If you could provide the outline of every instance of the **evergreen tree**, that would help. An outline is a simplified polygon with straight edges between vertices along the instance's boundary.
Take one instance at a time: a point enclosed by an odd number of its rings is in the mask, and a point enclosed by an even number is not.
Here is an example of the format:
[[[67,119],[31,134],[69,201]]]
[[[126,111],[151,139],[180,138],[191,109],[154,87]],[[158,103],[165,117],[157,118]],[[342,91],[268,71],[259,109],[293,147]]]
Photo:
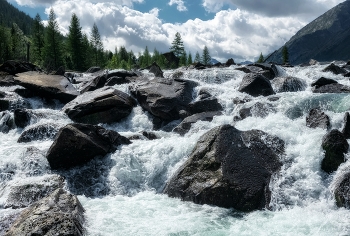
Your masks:
[[[187,64],[187,55],[185,51],[183,51],[185,52],[181,55],[179,63],[180,66],[186,66]]]
[[[263,63],[264,62],[264,58],[262,54],[263,53],[261,53],[257,62],[258,63]]]
[[[187,65],[189,65],[193,63],[192,56],[192,55],[190,51],[187,59]]]
[[[44,43],[44,26],[42,22],[41,18],[39,14],[38,13],[35,17],[32,30],[32,45],[33,57],[33,61],[38,64],[42,64],[42,60]]]
[[[0,64],[10,59],[11,59],[11,50],[10,45],[11,45],[10,41],[11,41],[10,33],[8,29],[0,25],[0,60]]]
[[[119,59],[120,62],[124,61],[127,62],[129,58],[129,55],[125,47],[123,46],[121,46],[119,50],[119,55],[118,53]]]
[[[48,70],[55,69],[62,65],[63,61],[62,46],[62,41],[61,36],[59,32],[59,28],[58,24],[56,20],[56,16],[53,9],[51,8],[49,16],[48,24],[46,30],[45,38],[44,51],[44,65]]]
[[[145,68],[146,67],[150,65],[151,63],[151,58],[147,45],[143,54],[142,62],[141,67]]]
[[[91,39],[90,40],[92,47],[93,52],[95,60],[95,65],[100,65],[101,63],[101,61],[99,57],[101,51],[103,51],[103,45],[102,43],[100,34],[96,24],[94,23],[90,36]]]
[[[282,50],[282,54],[283,62],[284,64],[289,63],[289,54],[288,49],[286,45],[285,44]]]
[[[175,55],[176,56],[180,58],[181,58],[182,55],[185,54],[185,51],[182,39],[180,33],[177,32],[175,35],[175,39],[173,40],[172,45],[170,48],[170,49]]]
[[[211,59],[211,57],[208,49],[206,45],[203,50],[202,57],[202,62],[204,65],[208,65],[210,63]]]
[[[88,36],[85,34],[83,34],[82,41],[82,46],[83,50],[82,53],[84,60],[83,68],[89,68],[90,66],[94,64],[94,59],[89,55],[91,55],[93,51],[92,46],[89,41]]]
[[[198,50],[196,53],[194,62],[197,63],[201,62],[201,60]]]
[[[69,52],[72,62],[73,68],[70,69],[81,70],[85,69],[84,64],[84,59],[85,61],[83,50],[83,36],[79,20],[75,13],[73,13],[71,18],[70,27],[69,25],[68,42],[67,40],[68,46],[67,51]]]

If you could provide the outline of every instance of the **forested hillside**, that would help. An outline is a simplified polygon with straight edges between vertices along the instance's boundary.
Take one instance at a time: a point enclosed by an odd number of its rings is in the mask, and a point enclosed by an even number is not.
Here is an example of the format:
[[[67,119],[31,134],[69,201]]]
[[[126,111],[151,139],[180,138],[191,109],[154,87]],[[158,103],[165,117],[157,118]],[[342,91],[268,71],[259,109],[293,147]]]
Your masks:
[[[33,23],[33,19],[30,16],[19,10],[13,6],[5,0],[0,0],[0,25],[6,27],[11,28],[12,24],[16,23],[23,32],[25,34],[30,34],[31,28]]]

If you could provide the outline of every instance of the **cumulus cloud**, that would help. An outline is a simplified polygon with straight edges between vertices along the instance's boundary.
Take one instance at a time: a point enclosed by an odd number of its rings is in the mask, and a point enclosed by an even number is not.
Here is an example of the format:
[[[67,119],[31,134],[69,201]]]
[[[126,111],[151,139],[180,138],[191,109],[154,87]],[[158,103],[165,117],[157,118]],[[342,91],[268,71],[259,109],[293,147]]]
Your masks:
[[[59,1],[57,0],[8,0],[10,1],[14,1],[18,4],[22,6],[29,6],[34,7],[40,5],[47,6],[51,6],[55,3]],[[143,0],[116,0],[112,2],[116,3],[114,4],[125,6],[129,6],[129,7],[133,6],[133,3],[142,3],[145,1]],[[91,3],[98,3],[109,2],[109,0],[105,1],[97,0],[92,0]],[[68,1],[70,0],[65,0]]]
[[[167,4],[171,6],[173,5],[177,5],[177,10],[180,11],[187,11],[187,7],[184,5],[184,1],[182,0],[169,0],[171,1]]]

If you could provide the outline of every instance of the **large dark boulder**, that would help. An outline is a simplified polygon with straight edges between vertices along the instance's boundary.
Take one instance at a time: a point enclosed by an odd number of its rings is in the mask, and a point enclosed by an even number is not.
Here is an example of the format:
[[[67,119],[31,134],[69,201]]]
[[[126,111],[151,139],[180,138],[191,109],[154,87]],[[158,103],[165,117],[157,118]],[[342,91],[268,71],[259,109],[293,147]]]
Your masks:
[[[274,94],[275,94],[271,85],[270,81],[265,77],[259,74],[249,73],[244,76],[240,85],[238,91],[243,92],[255,97],[260,96],[268,96]]]
[[[8,133],[9,131],[10,130],[14,128],[15,126],[13,117],[9,111],[2,111],[4,112],[0,112],[0,132],[4,133]]]
[[[30,122],[31,118],[30,113],[27,109],[23,109],[19,108],[14,110],[14,121],[17,127],[19,128],[23,128],[30,124]]]
[[[32,63],[21,61],[10,60],[5,62],[1,65],[0,66],[0,71],[5,72],[11,75],[15,75],[16,74],[25,72],[30,71],[41,71],[41,69]]]
[[[151,66],[147,67],[147,69],[157,77],[159,77],[163,78],[164,76],[163,77],[163,72],[160,67],[156,62],[153,62]]]
[[[189,103],[188,108],[188,112],[190,112],[192,114],[207,112],[220,111],[224,110],[223,109],[222,105],[219,103],[217,98],[213,97],[207,97],[209,98],[205,98]]]
[[[228,66],[235,65],[237,64],[235,63],[233,58],[231,58],[227,60],[225,64],[225,66],[230,67]]]
[[[235,122],[236,121],[245,119],[245,118],[253,116],[253,117],[257,117],[264,118],[268,116],[271,112],[275,113],[276,111],[272,104],[268,103],[264,103],[258,102],[249,107],[244,107],[239,110],[239,117],[234,117]]]
[[[348,139],[350,138],[350,116],[349,112],[346,112],[344,116],[344,126],[342,130],[342,134],[343,133],[345,138]]]
[[[86,163],[97,156],[103,156],[116,150],[119,145],[124,144],[129,144],[130,141],[116,132],[111,130],[107,130],[99,126],[83,124],[69,124],[59,130],[55,140],[48,151],[46,157],[52,169],[69,168]]]
[[[349,146],[349,145],[343,134],[339,131],[335,129],[333,130],[332,130],[324,136],[322,142],[322,147],[324,151],[325,149],[325,156],[323,160],[322,161],[321,167],[325,172],[330,173],[334,171],[336,171],[340,164],[341,164],[345,161],[344,158],[344,153],[347,153]]]
[[[186,201],[192,201],[199,204],[209,204],[228,208],[232,207],[244,211],[251,211],[257,209],[261,209],[268,206],[270,199],[270,195],[269,186],[271,175],[279,171],[282,164],[279,157],[284,154],[284,142],[279,138],[258,130],[240,131],[229,125],[224,125],[215,128],[203,135],[198,141],[188,160],[182,165],[168,182],[163,192],[172,197],[178,197]]]
[[[291,77],[287,76],[289,77],[278,77],[274,79],[271,81],[273,85],[274,89],[274,91],[279,92],[294,92],[303,91],[306,89],[307,85],[305,81],[301,79],[295,77]]]
[[[329,129],[330,127],[330,119],[328,115],[326,115],[323,111],[318,108],[315,108],[310,110],[308,115],[306,118],[306,126],[312,128],[316,128]]]
[[[174,54],[174,52],[170,51],[172,52],[168,52],[161,55],[164,56],[166,60],[166,68],[177,68],[179,67],[179,63],[180,59]]]
[[[314,88],[312,89],[313,93],[350,93],[350,87],[348,86],[337,83],[331,83],[333,84],[329,84],[316,88]]]
[[[77,98],[65,105],[62,109],[68,116],[71,119],[76,122],[92,124],[106,123],[110,123],[119,121],[124,118],[128,116],[131,112],[136,103],[133,98],[132,98],[127,94],[111,87],[105,87],[91,92],[87,92],[78,96]]]
[[[341,68],[333,63],[332,63],[321,71],[326,72],[332,72],[332,73],[337,75],[340,74],[346,74],[347,72],[346,70]]]
[[[269,73],[264,75],[269,79],[272,79],[278,76],[279,76],[279,72],[277,66],[275,64],[261,63],[256,63],[248,65],[251,66],[258,67],[264,70],[264,71],[268,71]],[[283,70],[281,67],[280,70]]]
[[[53,139],[56,135],[58,132],[60,127],[58,124],[52,123],[48,123],[46,124],[36,124],[32,126],[26,128],[21,134],[17,141],[18,143],[29,142],[40,140]]]
[[[325,85],[333,84],[337,84],[338,82],[335,80],[323,77],[320,78],[315,81],[311,83],[311,86],[316,88],[316,89]]]
[[[13,75],[9,75],[6,73],[4,73],[0,72],[0,86],[4,86],[9,87],[7,86],[12,86],[16,85],[14,79],[13,80]]]
[[[337,178],[333,186],[333,191],[336,202],[336,205],[339,207],[344,207],[349,209],[350,207],[350,172],[346,171],[348,172],[343,173],[339,176]]]
[[[155,78],[155,79],[143,82],[144,83],[135,83],[130,86],[130,91],[137,99],[139,103],[142,107],[153,115],[163,120],[172,121],[180,118],[179,112],[186,109],[188,105],[193,99],[192,95],[194,87],[197,86],[197,83],[192,81],[179,79],[171,79]]]
[[[185,118],[173,131],[180,134],[181,135],[185,135],[191,128],[192,124],[196,123],[198,121],[207,121],[211,122],[212,121],[214,116],[217,116],[222,114],[221,112],[217,111],[214,111],[210,112],[204,112],[195,114]]]
[[[79,94],[73,86],[68,80],[68,79],[63,76],[55,75],[48,75],[43,73],[33,72],[24,72],[26,73],[21,73],[17,75],[14,79],[17,84],[22,86],[30,90],[37,96],[52,99],[57,99],[64,103],[66,103],[74,99]]]
[[[76,196],[66,192],[61,188],[56,190],[48,196],[33,204],[21,212],[21,213],[9,230],[4,234],[7,236],[30,235],[69,235],[80,236],[84,235],[84,230],[83,226],[84,222],[84,209]]]

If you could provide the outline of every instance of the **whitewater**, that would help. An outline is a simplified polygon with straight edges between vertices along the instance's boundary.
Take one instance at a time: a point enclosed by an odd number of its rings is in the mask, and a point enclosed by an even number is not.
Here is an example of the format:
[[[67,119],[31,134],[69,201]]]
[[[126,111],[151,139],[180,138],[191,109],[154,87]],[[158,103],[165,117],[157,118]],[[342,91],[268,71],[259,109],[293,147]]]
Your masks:
[[[336,206],[332,188],[339,175],[350,168],[350,163],[344,162],[335,173],[328,174],[321,170],[321,162],[324,156],[324,152],[321,146],[322,138],[328,131],[320,128],[313,129],[306,126],[306,117],[310,109],[320,107],[330,118],[332,129],[342,129],[344,113],[350,110],[350,94],[314,94],[311,90],[311,83],[322,76],[335,80],[344,85],[350,86],[349,78],[322,71],[327,65],[315,65],[306,67],[279,68],[280,76],[293,76],[304,80],[307,85],[306,91],[277,93],[271,96],[254,98],[237,90],[245,72],[234,70],[239,66],[231,66],[227,68],[210,68],[202,70],[188,70],[184,68],[164,71],[164,78],[171,78],[175,72],[181,78],[195,81],[199,83],[195,90],[194,99],[198,90],[205,89],[218,99],[224,109],[223,114],[215,117],[211,122],[199,121],[193,125],[188,133],[184,136],[171,132],[152,130],[153,125],[149,114],[138,105],[127,118],[115,124],[99,124],[105,128],[114,130],[127,137],[143,131],[153,132],[160,138],[153,140],[132,140],[132,144],[120,146],[115,152],[103,157],[97,157],[84,166],[61,172],[65,179],[65,188],[70,192],[77,195],[85,210],[87,235],[101,236],[124,235],[167,235],[171,236],[202,235],[336,235],[350,235],[350,211]],[[279,137],[285,142],[285,154],[282,160],[283,165],[281,171],[272,178],[270,185],[272,197],[269,210],[259,210],[248,213],[207,205],[200,205],[174,198],[170,198],[162,192],[166,183],[174,173],[187,159],[200,136],[213,128],[225,124],[230,124],[243,131],[254,129],[258,129]],[[6,186],[24,183],[28,177],[42,178],[55,172],[50,170],[49,165],[45,158],[28,157],[24,154],[27,147],[36,147],[45,153],[50,147],[54,140],[48,140],[25,143],[16,143],[23,129],[16,128],[7,134],[0,133],[0,219],[0,235],[2,226],[22,209],[5,209]],[[63,126],[72,122],[60,109],[64,106],[59,102],[49,103],[39,98],[27,99],[37,117],[31,121],[31,125],[53,123]],[[242,107],[248,107],[258,102],[265,104],[272,104],[273,110],[264,118],[254,116],[238,121],[233,119]],[[236,97],[243,98],[248,97],[252,100],[244,104],[233,104]],[[112,86],[129,94],[128,84]],[[18,86],[0,87],[0,91],[11,92]],[[167,126],[169,130],[181,121],[174,121]],[[154,75],[143,70],[145,76],[151,77]],[[349,159],[349,153],[344,158]]]

